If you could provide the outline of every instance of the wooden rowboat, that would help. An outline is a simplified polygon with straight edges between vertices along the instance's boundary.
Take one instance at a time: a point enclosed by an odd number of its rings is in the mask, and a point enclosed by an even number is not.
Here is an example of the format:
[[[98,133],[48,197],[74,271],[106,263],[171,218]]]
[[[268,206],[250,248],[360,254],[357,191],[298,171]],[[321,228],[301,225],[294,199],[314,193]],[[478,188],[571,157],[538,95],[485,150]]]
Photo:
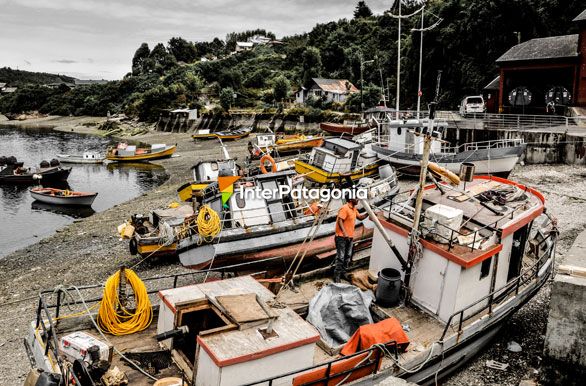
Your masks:
[[[81,192],[50,188],[39,187],[31,189],[30,193],[33,199],[49,204],[61,205],[91,206],[98,194],[97,192]]]
[[[87,151],[80,155],[61,154],[57,154],[57,159],[62,163],[88,164],[101,164],[105,160],[104,156],[96,152]]]
[[[327,122],[321,122],[320,125],[320,129],[334,135],[347,134],[354,135],[361,134],[373,127],[370,123],[366,122],[362,122],[349,125],[347,124],[342,124]]]
[[[200,139],[213,139],[218,138],[222,140],[235,140],[243,138],[249,135],[252,131],[252,127],[245,128],[240,128],[231,130],[215,132],[210,132],[206,130],[192,135],[193,140]]]
[[[163,145],[152,145],[148,148],[138,148],[134,146],[129,146],[121,147],[121,145],[115,148],[109,148],[107,154],[106,158],[111,161],[122,162],[128,162],[147,161],[168,158],[174,154],[176,150],[176,145]]]

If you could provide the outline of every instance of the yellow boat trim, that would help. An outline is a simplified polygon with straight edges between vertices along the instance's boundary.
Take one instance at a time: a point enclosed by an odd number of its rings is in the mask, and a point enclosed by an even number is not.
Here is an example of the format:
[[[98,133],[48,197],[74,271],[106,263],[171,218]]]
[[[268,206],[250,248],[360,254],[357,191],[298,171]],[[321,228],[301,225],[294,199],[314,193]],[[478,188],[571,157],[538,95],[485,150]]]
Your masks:
[[[192,198],[194,192],[197,192],[202,190],[206,188],[212,181],[208,182],[210,183],[204,182],[206,183],[193,183],[187,186],[183,189],[178,192],[178,194],[179,198],[183,201],[190,201]]]
[[[143,255],[148,254],[154,252],[158,253],[175,252],[177,248],[177,247],[176,243],[174,243],[168,246],[162,246],[157,244],[141,245],[140,244],[137,246],[137,250],[140,255]]]
[[[295,163],[295,171],[299,174],[305,175],[309,180],[323,184],[333,182],[340,182],[345,178],[346,174],[334,173],[330,173],[316,167],[305,162],[297,160]],[[378,173],[378,163],[374,163],[362,169],[354,170],[350,175],[351,180],[357,180],[361,178],[370,176]]]
[[[122,156],[112,155],[108,154],[106,158],[111,161],[116,161],[121,162],[125,161],[127,162],[148,160],[152,160],[169,157],[173,155],[176,149],[176,146],[172,146],[167,149],[161,152],[142,154],[130,156]]]

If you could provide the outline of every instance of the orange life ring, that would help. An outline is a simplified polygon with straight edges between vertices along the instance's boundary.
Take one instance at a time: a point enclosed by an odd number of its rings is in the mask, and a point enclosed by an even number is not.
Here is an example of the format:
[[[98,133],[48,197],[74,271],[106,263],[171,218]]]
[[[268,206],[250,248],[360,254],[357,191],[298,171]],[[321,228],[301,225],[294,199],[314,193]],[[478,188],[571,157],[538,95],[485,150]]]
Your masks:
[[[277,166],[275,161],[269,154],[265,154],[260,160],[260,167],[262,174],[265,174],[269,173],[266,169],[265,165],[265,161],[267,161],[268,160],[271,164],[271,171],[273,172],[277,172]]]

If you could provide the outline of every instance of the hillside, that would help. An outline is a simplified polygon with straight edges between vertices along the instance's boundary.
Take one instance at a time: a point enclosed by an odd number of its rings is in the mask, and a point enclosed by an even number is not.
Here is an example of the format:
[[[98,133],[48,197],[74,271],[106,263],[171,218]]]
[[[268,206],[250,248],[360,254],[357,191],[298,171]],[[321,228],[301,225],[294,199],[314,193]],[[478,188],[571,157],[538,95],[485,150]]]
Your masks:
[[[361,62],[364,76],[364,102],[367,107],[376,104],[381,96],[381,83],[390,104],[394,105],[396,75],[398,22],[391,14],[373,15],[364,2],[359,2],[353,15],[348,18],[317,25],[308,33],[285,37],[275,44],[256,45],[251,51],[233,52],[237,42],[260,34],[274,40],[274,34],[261,29],[228,34],[225,40],[216,38],[208,42],[192,42],[176,37],[150,48],[145,42],[137,49],[129,67],[130,71],[122,80],[82,88],[49,90],[34,86],[22,87],[15,93],[0,98],[0,112],[17,112],[32,110],[61,115],[102,115],[121,112],[148,121],[156,120],[161,109],[183,107],[199,108],[202,112],[223,113],[229,108],[273,109],[292,99],[293,91],[309,83],[312,77],[345,78],[360,87]],[[478,93],[498,72],[494,61],[520,39],[525,42],[531,38],[575,33],[576,29],[570,18],[583,10],[583,0],[493,0],[486,2],[471,0],[429,0],[425,9],[426,26],[442,18],[438,28],[425,32],[422,92],[423,107],[434,98],[438,71],[442,71],[439,99],[440,108],[454,109],[462,96]],[[419,16],[402,21],[401,108],[413,108],[416,103],[420,34],[411,30],[419,27]],[[299,113],[317,115],[323,110],[355,112],[360,110],[360,97],[355,93],[344,105],[312,99]],[[403,15],[419,10],[419,1],[413,0],[403,7]]]
[[[69,77],[64,75],[60,75],[38,72],[32,72],[20,70],[16,70],[6,67],[0,68],[0,83],[6,83],[10,86],[19,87],[26,85],[38,85],[63,82],[72,83],[74,82],[75,78]]]

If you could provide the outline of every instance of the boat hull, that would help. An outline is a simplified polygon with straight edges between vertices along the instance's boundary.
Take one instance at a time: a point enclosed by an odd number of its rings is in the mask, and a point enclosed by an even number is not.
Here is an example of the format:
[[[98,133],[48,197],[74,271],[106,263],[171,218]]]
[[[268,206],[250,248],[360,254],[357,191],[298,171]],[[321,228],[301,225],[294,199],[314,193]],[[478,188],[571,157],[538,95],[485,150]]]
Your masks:
[[[71,168],[65,168],[55,167],[35,172],[17,175],[0,175],[0,184],[16,184],[29,185],[50,183],[67,181],[67,179],[71,171]]]
[[[147,161],[168,158],[174,154],[176,150],[176,146],[170,146],[163,150],[158,152],[152,153],[141,154],[128,156],[121,156],[110,154],[106,157],[108,161],[123,162],[128,162]]]
[[[82,156],[66,155],[57,155],[57,159],[62,163],[77,164],[101,164],[106,159],[104,158],[97,158],[93,159],[83,158]]]
[[[525,145],[503,148],[472,150],[450,155],[440,154],[430,154],[430,160],[452,172],[459,174],[460,167],[463,162],[472,163],[475,165],[475,174],[487,174],[500,176],[504,177],[508,176],[519,160],[525,149]],[[388,162],[396,168],[398,174],[415,176],[419,176],[420,169],[421,155],[401,152],[397,152],[382,146],[373,144],[372,149],[377,155],[380,160]]]
[[[295,163],[295,170],[298,174],[305,175],[307,179],[320,184],[335,183],[341,183],[345,181],[348,176],[354,181],[365,177],[375,176],[378,172],[378,163],[371,164],[364,168],[355,170],[347,174],[335,173],[331,173],[318,168],[298,159]]]
[[[289,153],[312,149],[314,147],[321,147],[325,139],[321,138],[315,138],[313,139],[308,139],[282,143],[278,143],[272,147],[275,150],[280,153]]]
[[[97,196],[97,193],[89,194],[81,196],[53,196],[36,192],[31,189],[30,193],[33,199],[45,203],[55,205],[87,206],[91,206]]]
[[[193,269],[218,268],[243,263],[263,262],[266,266],[265,260],[272,257],[279,256],[278,263],[288,262],[296,256],[309,232],[309,226],[300,230],[285,232],[277,235],[271,235],[267,237],[236,240],[231,242],[223,242],[219,244],[213,244],[205,245],[179,253],[179,258],[182,265]],[[312,242],[303,246],[306,258],[310,258],[335,249],[334,234],[335,223],[323,224]],[[354,240],[356,242],[372,239],[373,230],[361,225],[356,228]]]
[[[370,124],[349,125],[339,124],[326,122],[322,122],[320,125],[320,129],[334,135],[345,134],[356,135],[361,134],[365,132],[371,128]]]

